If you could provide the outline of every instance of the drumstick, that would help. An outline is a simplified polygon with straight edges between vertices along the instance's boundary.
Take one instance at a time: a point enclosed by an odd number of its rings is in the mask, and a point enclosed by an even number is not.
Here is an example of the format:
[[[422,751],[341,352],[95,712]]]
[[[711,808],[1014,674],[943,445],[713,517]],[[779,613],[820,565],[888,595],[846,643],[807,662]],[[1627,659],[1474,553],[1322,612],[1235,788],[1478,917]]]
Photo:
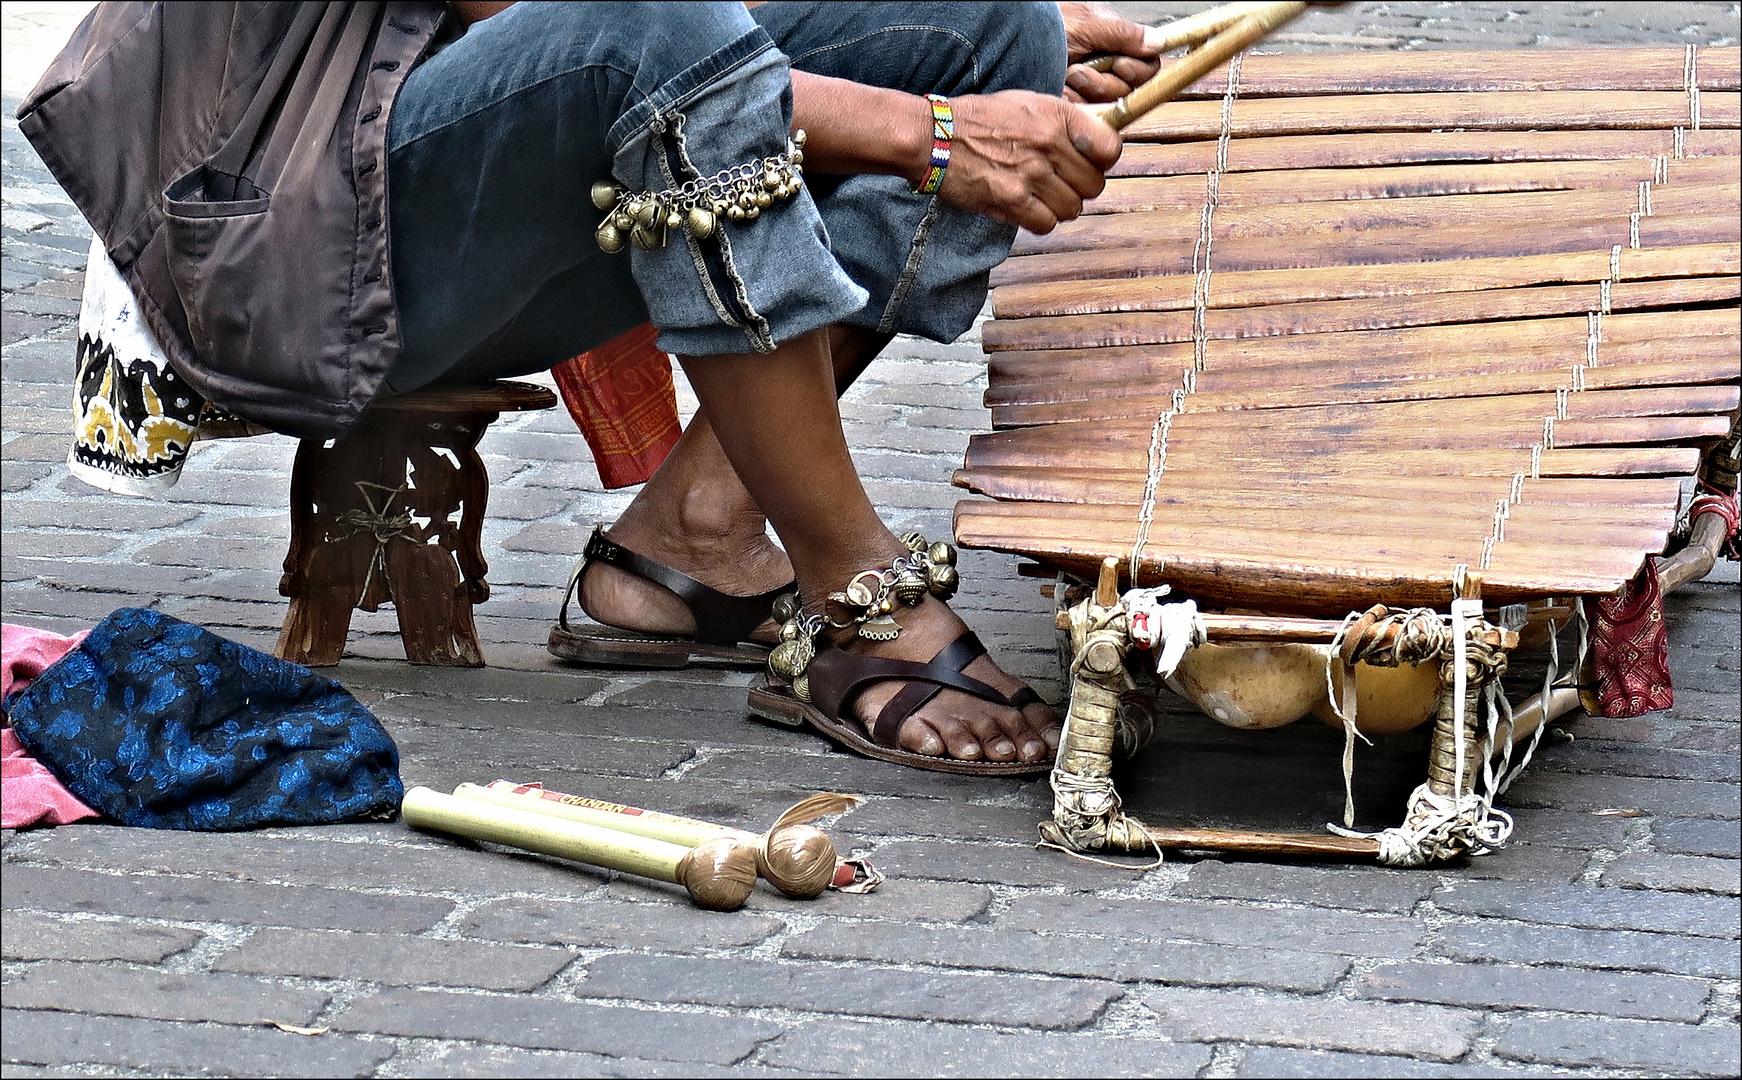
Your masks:
[[[1309,5],[1299,0],[1288,2],[1266,3],[1254,7],[1233,24],[1125,96],[1110,104],[1093,110],[1107,125],[1119,130],[1157,106],[1172,99],[1201,77],[1301,14]],[[1198,18],[1213,14],[1205,11]]]
[[[1158,53],[1164,53],[1183,46],[1196,44],[1231,26],[1250,13],[1269,6],[1266,0],[1244,1],[1225,4],[1190,15],[1158,27],[1145,27],[1144,44]],[[1105,74],[1125,54],[1110,52],[1096,52],[1085,57],[1078,63]]]

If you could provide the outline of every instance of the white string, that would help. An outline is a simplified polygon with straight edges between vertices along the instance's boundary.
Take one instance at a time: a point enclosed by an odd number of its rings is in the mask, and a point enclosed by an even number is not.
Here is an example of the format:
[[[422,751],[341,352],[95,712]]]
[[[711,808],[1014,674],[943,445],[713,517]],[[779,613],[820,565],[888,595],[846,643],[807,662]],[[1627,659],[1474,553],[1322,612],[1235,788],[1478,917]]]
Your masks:
[[[1690,128],[1698,132],[1701,126],[1700,101],[1697,68],[1697,46],[1687,45],[1684,66],[1684,85],[1689,101]]]
[[[1677,160],[1685,158],[1685,128],[1678,126],[1673,129],[1673,155]]]
[[[1611,284],[1611,280],[1603,280],[1600,284],[1600,309],[1602,313],[1607,314],[1612,312]]]
[[[1181,387],[1173,391],[1169,408],[1159,414],[1152,428],[1144,495],[1140,508],[1130,558],[1132,586],[1137,586],[1142,556],[1153,522],[1156,494],[1166,467],[1167,442],[1173,418],[1184,411],[1184,399],[1196,390],[1196,372],[1206,369],[1208,341],[1207,314],[1211,278],[1214,214],[1219,201],[1220,178],[1226,168],[1231,139],[1233,106],[1237,94],[1243,57],[1243,53],[1230,60],[1222,109],[1222,123],[1213,167],[1206,173],[1206,196],[1200,215],[1200,233],[1193,252],[1192,268],[1195,276],[1193,307],[1193,365],[1182,372]]]
[[[1527,476],[1523,473],[1516,473],[1513,477],[1510,498],[1513,503],[1521,503],[1523,494],[1524,482]]]
[[[1641,215],[1637,212],[1630,213],[1630,247],[1636,250],[1640,248],[1639,225]]]
[[[1556,388],[1556,419],[1563,421],[1568,418],[1568,397],[1570,392],[1568,388]]]

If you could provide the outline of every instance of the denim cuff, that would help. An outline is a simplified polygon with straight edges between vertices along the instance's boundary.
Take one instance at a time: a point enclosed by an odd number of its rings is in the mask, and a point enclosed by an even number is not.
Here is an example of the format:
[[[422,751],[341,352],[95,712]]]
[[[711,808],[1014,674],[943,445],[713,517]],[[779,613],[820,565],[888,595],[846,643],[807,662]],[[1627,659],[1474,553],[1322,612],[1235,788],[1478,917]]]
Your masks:
[[[631,268],[654,325],[661,331],[660,348],[685,356],[767,351],[806,332],[848,319],[866,305],[869,294],[854,283],[832,254],[823,221],[807,190],[774,204],[753,220],[737,222],[722,217],[714,237],[699,242],[683,230],[672,230],[665,248],[630,251]],[[656,87],[621,117],[611,130],[614,178],[635,190],[663,191],[733,166],[777,155],[785,149],[791,116],[790,80],[786,58],[759,27]]]

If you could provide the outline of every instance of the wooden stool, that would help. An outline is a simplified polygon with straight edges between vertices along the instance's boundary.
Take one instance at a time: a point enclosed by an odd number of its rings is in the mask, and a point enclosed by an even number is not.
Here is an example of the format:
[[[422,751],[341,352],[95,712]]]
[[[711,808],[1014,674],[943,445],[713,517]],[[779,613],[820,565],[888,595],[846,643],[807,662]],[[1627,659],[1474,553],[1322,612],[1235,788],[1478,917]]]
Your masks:
[[[279,591],[292,601],[275,650],[279,657],[311,666],[337,665],[344,651],[353,607],[372,612],[388,600],[395,606],[407,659],[414,664],[484,666],[471,608],[489,597],[481,540],[489,478],[475,448],[485,429],[503,412],[551,408],[557,400],[553,392],[533,384],[500,381],[478,386],[438,387],[378,400],[355,430],[334,441],[306,439],[299,444],[291,480],[290,507],[291,537]]]

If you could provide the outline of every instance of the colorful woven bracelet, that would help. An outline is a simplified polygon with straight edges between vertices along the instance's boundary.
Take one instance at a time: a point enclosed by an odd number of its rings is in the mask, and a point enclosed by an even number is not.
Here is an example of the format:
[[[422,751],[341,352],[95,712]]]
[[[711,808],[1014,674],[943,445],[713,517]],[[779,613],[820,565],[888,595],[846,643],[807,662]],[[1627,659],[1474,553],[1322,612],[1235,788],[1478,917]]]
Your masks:
[[[931,105],[934,123],[934,139],[929,168],[923,181],[916,190],[920,195],[935,195],[941,187],[950,158],[953,135],[953,112],[949,99],[943,95],[927,94],[927,98]]]

